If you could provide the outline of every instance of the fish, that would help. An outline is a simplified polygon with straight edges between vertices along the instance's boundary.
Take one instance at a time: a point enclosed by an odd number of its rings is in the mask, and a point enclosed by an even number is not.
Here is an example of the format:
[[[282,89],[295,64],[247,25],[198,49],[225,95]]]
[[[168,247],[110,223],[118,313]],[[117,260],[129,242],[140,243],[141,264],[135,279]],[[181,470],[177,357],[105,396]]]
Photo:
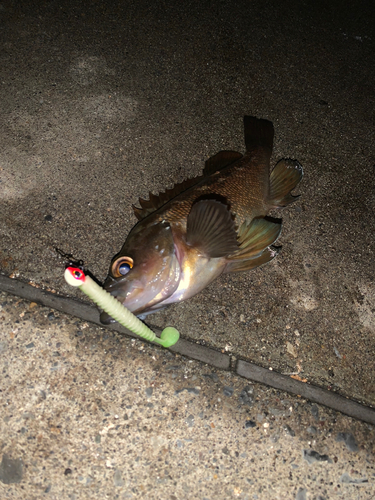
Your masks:
[[[120,252],[112,259],[108,275],[104,283],[105,290],[141,319],[171,304],[181,302],[194,296],[223,273],[247,271],[270,262],[279,251],[273,246],[281,233],[282,221],[268,216],[270,210],[284,207],[298,199],[292,193],[303,177],[303,168],[297,160],[280,159],[270,173],[270,161],[273,147],[274,129],[271,121],[250,116],[244,116],[244,129],[246,152],[242,154],[231,150],[221,151],[206,161],[202,175],[184,181],[156,196],[150,192],[148,200],[139,198],[139,207],[132,205],[138,222],[130,232]],[[100,318],[104,325],[115,321],[103,311]]]

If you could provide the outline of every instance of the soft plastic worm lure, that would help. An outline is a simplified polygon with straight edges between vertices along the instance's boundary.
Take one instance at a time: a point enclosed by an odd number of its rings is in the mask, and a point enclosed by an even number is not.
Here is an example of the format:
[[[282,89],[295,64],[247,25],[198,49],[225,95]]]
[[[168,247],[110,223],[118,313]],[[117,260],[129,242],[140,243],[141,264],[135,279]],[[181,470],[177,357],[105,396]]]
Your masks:
[[[167,327],[162,332],[160,338],[156,337],[155,333],[151,330],[143,323],[114,297],[107,292],[96,283],[80,269],[75,267],[69,267],[65,270],[64,277],[68,284],[72,286],[78,287],[96,303],[101,308],[122,325],[133,332],[149,341],[155,342],[167,348],[175,344],[179,338],[179,333],[174,327]]]

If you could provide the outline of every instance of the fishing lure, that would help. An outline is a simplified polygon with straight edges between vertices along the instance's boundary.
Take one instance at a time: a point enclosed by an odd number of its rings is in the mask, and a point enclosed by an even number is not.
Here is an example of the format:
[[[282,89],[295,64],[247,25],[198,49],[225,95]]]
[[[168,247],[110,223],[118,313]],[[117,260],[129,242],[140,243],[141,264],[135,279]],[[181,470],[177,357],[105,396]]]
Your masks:
[[[66,262],[65,263],[65,268],[70,267],[78,268],[81,270],[85,269],[84,268],[84,261],[81,259],[75,259],[75,257],[71,254],[66,253],[57,247],[54,247],[54,249],[59,256],[64,258]]]
[[[144,338],[149,341],[155,342],[167,348],[175,344],[179,338],[179,333],[174,327],[167,327],[162,332],[160,338],[125,307],[114,297],[107,292],[91,279],[90,276],[86,275],[82,269],[77,267],[67,267],[64,274],[65,279],[69,285],[78,287],[98,305],[102,309],[106,312],[119,323],[139,336]]]

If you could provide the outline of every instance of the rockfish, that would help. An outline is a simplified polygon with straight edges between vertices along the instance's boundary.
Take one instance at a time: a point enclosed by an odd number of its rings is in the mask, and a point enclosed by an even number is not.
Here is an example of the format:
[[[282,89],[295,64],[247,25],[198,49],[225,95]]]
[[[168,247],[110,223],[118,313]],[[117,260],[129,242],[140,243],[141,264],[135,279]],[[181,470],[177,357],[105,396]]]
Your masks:
[[[198,293],[222,273],[246,271],[264,264],[273,259],[277,252],[272,246],[280,235],[282,221],[265,217],[271,209],[284,207],[298,198],[290,193],[302,179],[303,171],[298,161],[289,159],[280,160],[270,174],[270,159],[273,145],[274,129],[271,121],[244,116],[246,154],[232,151],[221,151],[206,161],[203,175],[187,180],[156,196],[150,193],[149,200],[139,199],[140,208],[132,207],[139,221],[129,234],[121,250],[112,260],[104,288],[135,314],[141,317],[161,309],[170,304],[188,299]],[[106,313],[101,313],[102,323],[109,323],[113,321]]]

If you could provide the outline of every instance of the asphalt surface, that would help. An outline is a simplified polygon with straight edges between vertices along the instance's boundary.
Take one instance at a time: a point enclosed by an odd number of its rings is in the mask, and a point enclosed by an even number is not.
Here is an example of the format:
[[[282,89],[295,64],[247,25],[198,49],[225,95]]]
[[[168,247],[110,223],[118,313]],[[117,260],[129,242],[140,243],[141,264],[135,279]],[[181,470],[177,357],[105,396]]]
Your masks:
[[[72,297],[81,297],[63,282],[63,261],[54,247],[81,259],[99,280],[105,279],[111,257],[120,249],[135,220],[130,204],[201,172],[205,160],[222,149],[244,151],[242,120],[244,114],[272,120],[276,131],[273,162],[284,157],[300,160],[305,172],[299,202],[273,215],[283,218],[282,251],[272,263],[251,272],[223,276],[194,298],[149,317],[148,323],[159,329],[168,324],[177,327],[184,339],[285,375],[290,375],[368,406],[375,405],[374,359],[375,297],[373,252],[375,87],[374,82],[375,9],[371,1],[337,2],[254,2],[37,2],[0,2],[1,47],[0,58],[0,274]],[[0,490],[3,498],[291,498],[374,498],[374,426],[245,380],[233,372],[216,370],[177,355],[88,324],[83,328],[79,320],[4,294],[1,299],[1,333],[2,390]],[[308,449],[316,452],[314,464],[306,460]]]

